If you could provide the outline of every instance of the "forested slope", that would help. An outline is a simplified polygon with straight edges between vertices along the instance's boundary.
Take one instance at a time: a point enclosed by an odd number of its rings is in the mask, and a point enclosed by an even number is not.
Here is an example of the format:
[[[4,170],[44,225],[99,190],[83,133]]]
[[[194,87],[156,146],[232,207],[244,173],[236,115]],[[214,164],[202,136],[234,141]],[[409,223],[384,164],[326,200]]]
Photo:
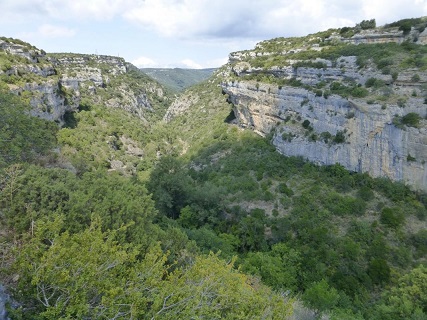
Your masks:
[[[12,319],[50,319],[71,318],[112,319],[183,319],[196,318],[219,319],[313,319],[322,315],[331,319],[424,319],[427,313],[426,257],[427,253],[427,196],[421,192],[414,192],[402,183],[348,171],[340,165],[318,166],[298,157],[283,157],[270,142],[275,133],[262,137],[235,124],[236,120],[221,86],[229,72],[229,66],[220,69],[208,80],[189,89],[173,101],[166,95],[159,96],[158,85],[135,73],[129,78],[123,73],[119,84],[110,80],[106,86],[78,87],[82,97],[60,125],[30,116],[31,111],[40,107],[10,83],[10,77],[24,88],[30,79],[16,73],[12,61],[2,73],[0,144],[2,148],[0,157],[1,281],[11,294],[9,313]],[[121,102],[130,100],[117,85],[137,88],[154,110],[121,108]],[[83,58],[76,73],[86,70],[82,65],[88,61],[103,74],[113,77],[116,67],[95,66],[90,58]],[[66,78],[80,56],[54,55],[52,58],[73,61],[66,72],[59,68],[56,72]],[[38,62],[19,59],[19,63],[27,66]],[[10,61],[10,51],[1,57]]]

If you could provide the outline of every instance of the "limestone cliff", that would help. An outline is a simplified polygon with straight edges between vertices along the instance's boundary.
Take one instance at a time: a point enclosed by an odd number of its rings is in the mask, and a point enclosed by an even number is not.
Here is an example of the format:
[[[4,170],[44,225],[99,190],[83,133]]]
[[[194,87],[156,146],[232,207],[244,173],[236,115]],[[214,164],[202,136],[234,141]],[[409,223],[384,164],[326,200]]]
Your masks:
[[[65,54],[48,54],[18,40],[2,38],[0,45],[1,64],[0,73],[1,79],[8,84],[10,90],[28,100],[32,107],[32,114],[46,119],[64,123],[64,115],[68,112],[76,112],[84,99],[88,99],[93,103],[101,104],[115,108],[121,108],[145,120],[154,113],[152,101],[159,102],[167,100],[162,87],[144,75],[134,66],[125,62],[123,58],[99,55]]]
[[[374,44],[365,40],[366,50],[386,49],[393,53],[400,52],[392,57],[367,58],[363,55],[351,55],[352,48],[357,53],[361,47],[343,42],[333,47],[325,45],[308,49],[300,38],[299,44],[306,49],[294,48],[290,54],[263,54],[259,46],[253,51],[233,54],[228,65],[228,73],[222,87],[232,105],[239,125],[251,129],[264,136],[271,134],[272,142],[279,152],[287,156],[301,156],[320,165],[340,164],[354,172],[366,172],[375,177],[387,177],[395,181],[402,181],[417,189],[427,191],[427,117],[426,93],[427,75],[424,66],[408,66],[404,64],[413,56],[404,56],[400,45]],[[387,63],[393,71],[386,70],[382,64],[385,59],[393,59]],[[413,50],[424,52],[423,46],[417,44]],[[336,55],[322,55],[323,50],[333,51]],[[304,50],[310,50],[309,59],[305,55]],[[262,66],[258,57],[263,57]]]

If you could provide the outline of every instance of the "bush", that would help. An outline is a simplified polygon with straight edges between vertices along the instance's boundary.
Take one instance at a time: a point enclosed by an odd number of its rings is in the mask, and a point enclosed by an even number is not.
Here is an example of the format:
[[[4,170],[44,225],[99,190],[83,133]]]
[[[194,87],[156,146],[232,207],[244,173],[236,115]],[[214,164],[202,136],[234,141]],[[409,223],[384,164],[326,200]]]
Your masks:
[[[395,81],[396,81],[398,77],[398,73],[399,72],[396,71],[392,72],[392,80]]]
[[[416,249],[417,251],[417,255],[422,256],[426,255],[427,253],[427,230],[421,230],[419,231],[413,235],[411,240],[413,245]]]
[[[361,98],[365,97],[369,94],[368,90],[362,87],[354,87],[351,92],[351,95],[354,97]]]
[[[285,184],[287,183],[280,183],[277,187],[277,191],[288,196],[289,197],[293,195],[295,193]]]
[[[372,190],[367,186],[363,186],[359,189],[358,194],[358,196],[362,199],[366,201],[369,201],[373,199],[374,198],[374,194]]]
[[[397,228],[403,224],[405,219],[404,214],[397,209],[387,207],[382,210],[380,218],[381,223],[391,228]]]
[[[342,143],[346,142],[345,141],[345,135],[343,131],[338,131],[336,135],[334,137],[333,142],[337,144]]]
[[[384,81],[372,77],[368,79],[365,84],[366,88],[374,87],[375,88],[379,88],[383,86],[384,85]]]
[[[420,80],[420,76],[418,74],[414,74],[411,79],[413,82],[419,82]]]
[[[413,127],[418,127],[419,123],[420,119],[421,121],[421,117],[419,114],[412,112],[411,112],[402,117],[401,122],[402,124]]]
[[[308,129],[310,125],[310,121],[306,119],[306,120],[303,121],[302,126],[306,129]]]
[[[370,277],[371,278],[373,283],[379,284],[384,283],[389,281],[390,277],[390,268],[388,265],[386,260],[382,259],[374,259],[370,261],[367,272]]]
[[[389,58],[385,58],[380,60],[379,60],[377,64],[378,69],[382,69],[388,66],[393,65],[393,60]]]
[[[374,19],[370,19],[372,20],[364,20],[360,22],[357,26],[364,30],[368,29],[372,29],[376,28],[376,20]]]
[[[319,97],[321,97],[323,95],[323,91],[319,89],[318,89],[314,91],[316,96]]]

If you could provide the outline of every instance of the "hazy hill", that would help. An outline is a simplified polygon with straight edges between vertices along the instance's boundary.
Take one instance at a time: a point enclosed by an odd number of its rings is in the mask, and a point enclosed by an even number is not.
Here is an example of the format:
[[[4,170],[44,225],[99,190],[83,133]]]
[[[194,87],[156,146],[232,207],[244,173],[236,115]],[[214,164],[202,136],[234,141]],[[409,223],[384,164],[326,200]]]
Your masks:
[[[210,77],[215,70],[214,68],[204,69],[193,69],[171,68],[141,68],[140,70],[151,77],[167,87],[175,91],[181,91]]]

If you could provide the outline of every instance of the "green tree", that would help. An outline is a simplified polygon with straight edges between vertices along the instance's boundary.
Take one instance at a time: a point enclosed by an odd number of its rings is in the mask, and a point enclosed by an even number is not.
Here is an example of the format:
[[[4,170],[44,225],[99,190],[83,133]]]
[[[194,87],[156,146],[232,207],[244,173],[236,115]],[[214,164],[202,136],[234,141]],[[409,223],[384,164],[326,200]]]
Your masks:
[[[420,265],[401,277],[398,281],[397,285],[384,293],[382,301],[378,308],[378,318],[387,320],[398,319],[427,319],[427,267]]]
[[[119,244],[116,239],[117,231],[101,232],[101,221],[98,216],[93,219],[90,227],[80,233],[72,234],[68,232],[61,232],[64,224],[62,216],[56,216],[53,220],[44,222],[38,221],[34,237],[19,251],[15,269],[20,274],[19,291],[22,295],[21,301],[25,301],[22,311],[32,319],[81,319],[85,318],[100,319],[123,318],[140,318],[146,312],[149,299],[147,293],[151,289],[157,287],[166,271],[163,265],[167,258],[157,249],[153,248],[146,256],[141,264],[136,263],[136,258],[139,253],[138,247],[127,244]]]
[[[158,163],[151,174],[148,186],[149,190],[153,193],[153,197],[160,212],[171,218],[176,219],[179,217],[180,210],[186,205],[190,183],[190,179],[183,164],[179,159],[172,157],[164,157]]]
[[[282,319],[290,316],[292,309],[292,300],[275,293],[267,287],[257,282],[257,280],[240,273],[233,268],[233,262],[227,263],[219,259],[217,255],[211,254],[205,257],[199,255],[190,266],[171,273],[167,279],[158,290],[148,318],[157,319],[200,319],[204,318],[215,319]]]
[[[55,134],[58,128],[55,124],[29,115],[29,106],[24,104],[18,97],[0,88],[0,167],[16,162],[23,161],[33,161],[38,155],[47,153],[56,143]]]
[[[327,281],[323,279],[323,280],[315,283],[306,290],[302,296],[303,300],[308,307],[316,310],[318,314],[331,309],[338,303],[339,295],[336,289],[330,287]]]

